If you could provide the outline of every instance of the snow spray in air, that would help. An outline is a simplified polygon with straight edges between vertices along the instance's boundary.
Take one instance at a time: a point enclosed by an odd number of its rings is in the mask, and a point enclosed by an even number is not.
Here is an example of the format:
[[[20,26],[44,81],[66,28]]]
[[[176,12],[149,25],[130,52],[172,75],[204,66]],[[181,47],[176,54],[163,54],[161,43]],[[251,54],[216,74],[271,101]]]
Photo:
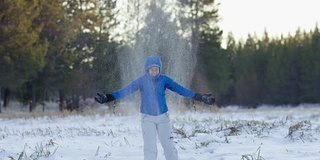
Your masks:
[[[160,0],[145,4],[149,7],[138,13],[145,13],[145,16],[142,16],[142,22],[138,23],[136,19],[132,24],[137,24],[143,27],[138,26],[134,38],[134,42],[131,49],[123,49],[118,55],[121,71],[121,81],[123,86],[129,83],[129,82],[145,73],[144,69],[144,65],[146,57],[152,55],[157,55],[161,58],[163,67],[162,73],[171,77],[179,83],[188,88],[190,87],[196,62],[196,54],[191,52],[190,39],[186,34],[182,34],[184,30],[180,26],[185,26],[188,24],[183,24],[177,25],[177,21],[174,17],[172,12],[169,7],[165,5],[165,0]],[[170,104],[181,106],[183,99],[185,99],[175,93],[174,94],[170,91],[166,91],[169,108],[176,108]],[[137,107],[140,103],[139,100],[134,100]],[[134,98],[140,95],[136,93]],[[139,17],[139,14],[135,15]]]

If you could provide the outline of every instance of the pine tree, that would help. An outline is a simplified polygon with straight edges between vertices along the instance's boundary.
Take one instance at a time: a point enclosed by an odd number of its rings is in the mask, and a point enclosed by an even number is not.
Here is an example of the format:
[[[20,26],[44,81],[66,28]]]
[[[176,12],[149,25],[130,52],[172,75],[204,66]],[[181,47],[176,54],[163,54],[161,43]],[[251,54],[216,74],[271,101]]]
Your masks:
[[[37,72],[41,70],[45,64],[45,60],[44,58],[47,52],[48,48],[48,42],[40,38],[40,33],[43,28],[43,23],[36,25],[33,23],[40,13],[41,9],[38,5],[42,2],[38,0],[26,1],[22,0],[12,1],[5,1],[1,0],[0,29],[0,66],[0,70],[2,77],[0,81],[0,86],[6,87],[7,89],[11,88],[15,88],[22,84],[32,77],[36,76]]]

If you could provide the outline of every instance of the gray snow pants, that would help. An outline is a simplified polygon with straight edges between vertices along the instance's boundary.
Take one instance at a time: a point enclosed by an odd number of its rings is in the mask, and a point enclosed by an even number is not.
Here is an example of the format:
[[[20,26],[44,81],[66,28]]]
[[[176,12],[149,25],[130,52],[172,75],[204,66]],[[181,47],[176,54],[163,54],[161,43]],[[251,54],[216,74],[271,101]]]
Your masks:
[[[143,149],[144,151],[144,160],[157,160],[157,135],[163,148],[166,159],[167,160],[178,160],[178,153],[174,145],[172,134],[170,118],[168,113],[164,113],[164,114],[158,116],[154,116],[143,114],[141,114],[141,120],[142,130],[144,145]]]

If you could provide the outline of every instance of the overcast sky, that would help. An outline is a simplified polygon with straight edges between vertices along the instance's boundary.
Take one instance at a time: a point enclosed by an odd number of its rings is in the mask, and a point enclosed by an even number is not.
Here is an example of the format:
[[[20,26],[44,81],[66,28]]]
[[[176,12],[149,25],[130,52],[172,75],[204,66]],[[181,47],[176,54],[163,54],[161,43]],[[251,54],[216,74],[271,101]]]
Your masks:
[[[279,36],[283,33],[286,37],[289,32],[294,34],[298,27],[307,31],[313,30],[316,24],[316,22],[320,22],[320,10],[319,8],[320,4],[320,0],[216,0],[216,4],[220,3],[219,9],[218,13],[222,19],[219,24],[219,25],[224,32],[224,37],[227,37],[228,32],[232,32],[236,40],[239,40],[241,38],[246,39],[249,32],[252,36],[255,32],[258,36],[258,37],[262,35],[265,29],[266,29],[271,37]]]

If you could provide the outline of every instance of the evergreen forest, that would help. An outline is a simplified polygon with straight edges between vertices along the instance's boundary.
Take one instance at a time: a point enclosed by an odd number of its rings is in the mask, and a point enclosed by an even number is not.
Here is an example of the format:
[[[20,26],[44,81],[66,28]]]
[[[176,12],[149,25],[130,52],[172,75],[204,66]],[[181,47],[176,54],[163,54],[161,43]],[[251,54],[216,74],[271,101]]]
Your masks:
[[[32,112],[36,106],[47,101],[58,101],[60,111],[78,109],[80,99],[91,98],[99,91],[108,92],[118,89],[124,85],[119,80],[121,76],[121,62],[119,58],[123,53],[134,54],[138,53],[137,46],[143,45],[152,39],[148,30],[151,26],[157,30],[164,40],[181,39],[188,42],[188,49],[196,59],[197,63],[193,71],[192,84],[205,84],[205,89],[195,85],[187,86],[198,92],[212,91],[217,101],[217,106],[238,105],[253,107],[263,104],[278,105],[297,105],[303,103],[320,103],[320,31],[316,23],[314,29],[306,31],[302,28],[297,28],[295,33],[284,34],[278,37],[271,37],[266,29],[262,38],[249,34],[246,39],[238,41],[229,33],[226,42],[226,47],[221,47],[222,41],[223,28],[219,28],[219,5],[213,0],[177,0],[174,5],[165,3],[165,0],[155,1],[128,0],[126,5],[119,10],[117,0],[0,0],[0,92],[1,99],[0,110],[9,106],[10,102],[17,101],[30,106],[29,110]],[[171,32],[168,34],[166,29],[151,16],[153,12],[157,12],[157,18],[164,19]],[[159,46],[159,50],[165,51],[170,49],[167,44]],[[170,61],[164,57],[163,61]]]

